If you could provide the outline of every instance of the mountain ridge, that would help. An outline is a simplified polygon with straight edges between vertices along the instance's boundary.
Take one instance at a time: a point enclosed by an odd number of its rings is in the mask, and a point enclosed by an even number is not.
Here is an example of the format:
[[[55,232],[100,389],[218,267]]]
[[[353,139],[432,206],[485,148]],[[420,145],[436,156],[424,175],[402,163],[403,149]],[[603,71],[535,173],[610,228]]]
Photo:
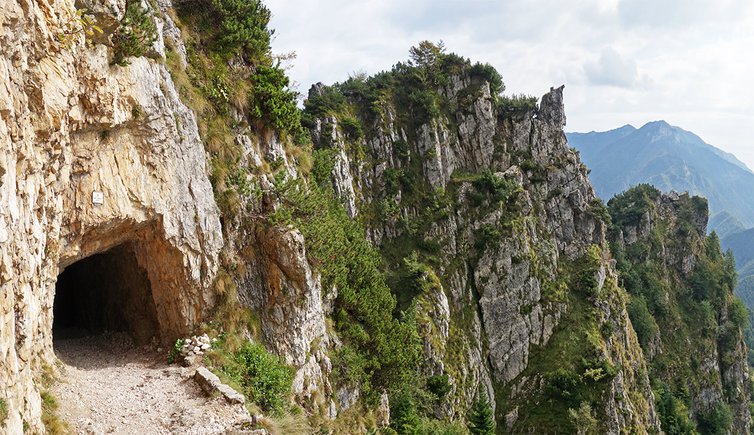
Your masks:
[[[750,200],[754,195],[754,174],[746,165],[731,154],[709,145],[692,132],[671,125],[664,121],[652,121],[637,129],[628,124],[618,128],[602,132],[576,133],[566,133],[570,144],[579,150],[581,158],[591,170],[590,179],[598,195],[606,201],[631,186],[645,183],[653,185],[662,191],[687,191],[691,194],[703,196],[709,199],[710,215],[708,229],[717,233],[721,240],[721,248],[733,250],[741,283],[754,274],[754,243],[748,243],[754,240],[754,205]],[[748,285],[738,285],[737,292],[750,307],[754,307],[754,298]]]
[[[579,150],[582,159],[592,171],[590,177],[599,196],[606,200],[636,184],[645,183],[653,184],[663,191],[688,191],[692,194],[705,196],[709,199],[712,218],[711,230],[716,230],[717,214],[725,210],[746,228],[754,227],[754,205],[748,199],[754,197],[754,172],[734,156],[707,143],[695,134],[661,120],[649,122],[637,129],[628,124],[618,128],[602,132],[576,133],[566,133],[570,144]]]

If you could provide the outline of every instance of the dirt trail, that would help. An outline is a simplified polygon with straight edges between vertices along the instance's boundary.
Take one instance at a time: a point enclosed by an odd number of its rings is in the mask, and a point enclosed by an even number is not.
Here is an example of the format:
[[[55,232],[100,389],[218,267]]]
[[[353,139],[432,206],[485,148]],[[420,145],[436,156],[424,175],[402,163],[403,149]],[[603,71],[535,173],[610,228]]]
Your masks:
[[[241,405],[230,405],[221,398],[207,398],[191,377],[195,370],[166,364],[166,352],[159,352],[153,347],[135,347],[127,336],[114,334],[94,337],[74,338],[55,341],[55,352],[64,364],[61,380],[51,389],[59,405],[58,414],[78,434],[211,434],[238,433],[243,424],[249,420],[248,411]]]

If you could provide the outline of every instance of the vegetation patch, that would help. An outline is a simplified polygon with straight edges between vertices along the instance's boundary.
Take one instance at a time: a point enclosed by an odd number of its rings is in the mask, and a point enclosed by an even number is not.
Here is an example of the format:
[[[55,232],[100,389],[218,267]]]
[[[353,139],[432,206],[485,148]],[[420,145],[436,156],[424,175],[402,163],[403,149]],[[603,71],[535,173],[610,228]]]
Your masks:
[[[128,0],[126,3],[126,9],[123,17],[120,22],[119,26],[112,37],[113,47],[113,56],[112,63],[121,66],[125,66],[129,64],[128,57],[141,57],[147,54],[157,39],[157,30],[152,12],[148,9],[143,7],[140,0]]]
[[[602,409],[603,393],[619,369],[608,358],[604,345],[604,324],[599,310],[594,304],[596,283],[593,278],[601,253],[598,246],[591,246],[582,258],[570,264],[565,260],[561,273],[568,277],[567,311],[545,347],[533,347],[529,360],[529,365],[521,376],[542,378],[541,389],[516,399],[514,403],[506,399],[505,391],[498,392],[499,403],[498,420],[515,405],[519,407],[519,417],[514,430],[523,432],[534,430],[545,433],[576,433],[577,421],[587,421],[584,406],[588,406],[593,419],[604,422],[604,417],[594,410]]]
[[[537,109],[537,98],[533,96],[521,94],[516,94],[509,96],[500,96],[496,106],[499,113],[504,116],[509,116],[511,115],[529,112]]]
[[[278,180],[277,193],[283,205],[269,220],[275,225],[292,224],[300,229],[306,239],[309,257],[322,273],[324,289],[338,288],[333,315],[336,330],[350,350],[341,352],[338,360],[351,362],[347,365],[348,377],[361,383],[361,390],[370,401],[376,401],[382,387],[393,393],[415,388],[420,344],[411,310],[395,317],[396,300],[386,283],[381,270],[381,259],[378,253],[365,238],[363,229],[359,223],[349,218],[344,208],[336,199],[330,183],[329,170],[324,170],[330,161],[328,152],[315,151],[313,174],[315,178],[307,190],[297,180]],[[328,175],[321,179],[316,177],[324,174]]]
[[[495,420],[493,414],[491,405],[485,392],[481,392],[469,411],[468,420],[468,426],[469,432],[473,435],[494,435],[496,426]]]
[[[219,369],[242,387],[242,391],[247,398],[259,406],[265,411],[281,415],[287,406],[293,378],[293,370],[281,362],[279,358],[269,353],[261,344],[246,342],[240,349],[233,353],[231,358]]]
[[[641,184],[626,192],[617,195],[608,202],[612,221],[617,228],[626,228],[630,226],[637,226],[641,223],[641,219],[648,210],[653,206],[654,202],[660,195],[660,191],[648,184]]]
[[[611,247],[616,260],[621,282],[630,295],[628,313],[646,356],[654,345],[661,343],[662,351],[651,360],[649,377],[654,387],[658,413],[664,433],[726,433],[732,420],[728,403],[740,401],[740,397],[723,381],[725,400],[697,416],[695,422],[688,415],[697,394],[718,380],[697,374],[707,355],[716,348],[722,371],[736,363],[738,346],[749,316],[742,303],[732,295],[737,280],[733,255],[721,253],[719,238],[713,233],[708,236],[700,233],[695,222],[699,216],[706,216],[706,200],[681,195],[671,206],[674,212],[672,216],[660,217],[655,209],[660,192],[652,186],[641,185],[613,198],[608,204],[612,222]],[[619,240],[619,233],[637,230],[646,215],[650,216],[651,230],[629,245]],[[668,252],[693,257],[694,267],[690,274],[668,261]]]
[[[722,435],[730,433],[730,431],[733,421],[733,415],[729,405],[720,401],[714,404],[710,409],[700,414],[699,419],[699,429],[701,433],[715,435]]]
[[[52,435],[62,435],[70,433],[68,425],[59,418],[57,414],[58,405],[54,397],[47,391],[41,391],[42,409],[42,420],[46,430],[46,432]]]
[[[301,125],[300,112],[296,105],[298,94],[292,89],[280,61],[290,57],[272,55],[269,43],[273,31],[268,27],[270,12],[262,2],[255,0],[200,0],[176,6],[178,16],[173,18],[181,28],[186,47],[188,67],[183,69],[178,52],[167,42],[166,61],[183,101],[196,113],[201,137],[210,156],[211,176],[215,197],[221,212],[224,229],[238,224],[245,201],[257,201],[261,191],[253,180],[256,171],[277,172],[281,167],[281,161],[267,162],[260,168],[242,166],[243,150],[235,135],[249,128],[252,141],[269,141],[275,134],[280,139],[294,164],[298,158],[301,171],[305,173],[308,169],[307,137]]]

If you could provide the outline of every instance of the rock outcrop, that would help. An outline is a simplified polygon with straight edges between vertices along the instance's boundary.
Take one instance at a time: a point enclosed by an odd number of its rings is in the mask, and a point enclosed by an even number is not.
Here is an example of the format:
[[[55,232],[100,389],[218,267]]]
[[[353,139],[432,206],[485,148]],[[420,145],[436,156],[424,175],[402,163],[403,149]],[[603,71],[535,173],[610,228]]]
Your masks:
[[[205,367],[198,367],[195,372],[194,379],[205,392],[210,395],[218,394],[225,398],[230,403],[245,404],[245,397],[226,384],[222,383],[219,378]]]
[[[223,243],[218,211],[207,174],[207,162],[193,113],[181,102],[168,70],[156,59],[134,58],[127,67],[112,66],[106,45],[87,46],[82,31],[66,46],[56,37],[74,17],[74,1],[53,0],[36,2],[10,1],[0,6],[0,242],[0,390],[9,412],[5,427],[7,433],[21,433],[24,424],[33,432],[42,432],[40,401],[33,379],[43,364],[53,365],[52,339],[53,303],[56,278],[69,264],[127,242],[133,246],[138,263],[150,280],[159,329],[152,333],[170,341],[198,323],[215,301],[210,287],[218,266],[218,254]]]
[[[271,227],[258,230],[248,246],[254,253],[247,258],[246,272],[241,281],[240,290],[241,301],[253,309],[260,319],[264,341],[288,364],[296,368],[292,392],[303,402],[309,404],[312,409],[334,417],[333,404],[328,399],[332,393],[329,378],[331,367],[328,351],[330,347],[329,337],[325,329],[325,313],[320,276],[308,262],[303,235],[293,228]]]
[[[613,198],[609,204],[615,228],[610,237],[622,277],[631,296],[632,315],[643,346],[647,351],[651,378],[655,384],[664,385],[665,401],[683,402],[702,431],[730,430],[734,433],[748,433],[751,423],[749,407],[750,388],[746,353],[741,329],[747,318],[745,307],[732,295],[736,277],[734,260],[723,255],[716,234],[707,236],[708,207],[706,199],[673,192],[664,195],[652,186],[641,185]],[[730,413],[732,428],[719,426],[725,419],[718,416]],[[665,414],[664,421],[677,417]]]
[[[80,279],[94,266],[98,282],[131,280],[128,286],[102,286],[111,296],[98,311],[99,298],[80,305],[96,318],[117,310],[123,318],[99,326],[128,324],[135,339],[165,341],[192,334],[217,306],[242,304],[251,325],[238,335],[261,342],[294,369],[292,396],[323,428],[344,413],[359,428],[386,426],[397,419],[392,409],[412,406],[413,398],[386,387],[393,376],[427,397],[426,416],[461,422],[482,392],[489,398],[499,427],[518,433],[574,431],[572,413],[596,422],[599,433],[656,433],[661,431],[644,352],[656,359],[671,351],[660,332],[643,351],[626,309],[628,301],[608,245],[608,213],[588,182],[587,170],[565,139],[564,87],[552,88],[537,105],[534,99],[506,99],[490,89],[496,78],[486,67],[449,55],[441,68],[407,65],[391,72],[407,86],[386,79],[372,88],[368,78],[314,115],[305,112],[316,152],[327,151],[325,164],[305,147],[294,148],[292,138],[246,113],[248,101],[226,102],[212,120],[223,138],[211,137],[185,93],[188,86],[207,93],[191,68],[201,50],[201,36],[187,36],[169,0],[142,3],[156,24],[153,45],[116,66],[108,36],[84,35],[74,9],[86,5],[111,32],[124,15],[127,1],[11,0],[0,6],[0,401],[8,415],[1,427],[7,433],[43,433],[40,393],[35,378],[54,362],[53,341],[54,308],[67,280],[59,278],[66,269],[84,268],[70,279]],[[749,430],[746,353],[729,299],[722,298],[715,314],[724,333],[696,364],[709,381],[695,384],[692,412],[699,417],[723,400],[733,411],[736,431]],[[350,276],[335,251],[317,257],[318,241],[311,238],[281,191],[289,188],[298,199],[329,183],[342,208],[326,194],[329,216],[355,225],[333,222],[318,231],[339,230],[341,249],[357,243],[370,274]],[[624,249],[655,236],[659,227],[682,228],[689,245],[702,246],[707,212],[679,197],[663,197],[613,240]],[[661,246],[666,268],[689,280],[703,263],[697,251]],[[240,55],[221,61],[247,79],[257,72]],[[182,350],[196,357],[211,349],[206,334]],[[416,352],[382,364],[374,355],[389,359],[415,338]],[[319,83],[311,88],[309,100],[331,98],[331,89]],[[217,386],[219,379],[200,368],[201,382]],[[667,223],[689,211],[684,225]],[[218,98],[230,100],[219,85]],[[389,333],[407,341],[386,340]]]
[[[560,324],[573,305],[563,294],[572,291],[564,278],[568,265],[578,263],[591,245],[607,249],[604,223],[595,213],[598,202],[576,153],[568,148],[563,131],[565,119],[561,86],[542,97],[541,106],[498,117],[487,82],[463,73],[449,77],[449,84],[439,90],[439,97],[450,110],[413,128],[406,122],[406,110],[382,99],[372,105],[377,114],[360,118],[367,134],[355,142],[340,130],[337,116],[317,118],[312,137],[319,148],[336,148],[337,162],[332,173],[333,184],[350,210],[352,200],[366,221],[367,232],[374,243],[386,252],[410,254],[411,246],[419,246],[419,257],[430,262],[435,283],[417,299],[418,323],[423,339],[424,367],[428,375],[448,375],[453,392],[437,414],[452,418],[462,417],[481,389],[497,401],[496,417],[513,431],[541,430],[524,409],[530,397],[542,394],[546,373],[532,371],[531,367],[540,367],[552,336],[571,326]],[[642,355],[625,310],[624,297],[608,255],[597,258],[598,291],[605,296],[591,302],[611,333],[599,346],[599,358],[620,369],[600,393],[604,408],[598,410],[605,432],[657,430],[659,425]],[[310,90],[310,99],[322,94],[322,86]],[[354,113],[369,113],[354,100]],[[366,158],[348,150],[366,150]],[[344,154],[349,172],[342,171]],[[434,210],[432,204],[449,204]],[[413,185],[402,184],[404,179],[412,180]],[[431,192],[422,197],[417,192]]]

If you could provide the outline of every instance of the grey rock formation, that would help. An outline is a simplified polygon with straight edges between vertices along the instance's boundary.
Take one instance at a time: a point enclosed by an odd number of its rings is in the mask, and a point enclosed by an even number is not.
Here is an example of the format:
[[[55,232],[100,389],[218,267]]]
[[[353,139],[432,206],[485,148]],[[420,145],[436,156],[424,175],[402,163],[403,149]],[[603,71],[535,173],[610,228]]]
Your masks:
[[[400,219],[367,220],[367,234],[378,247],[403,235],[402,221],[421,218],[423,211],[402,204],[403,191],[389,197],[384,179],[389,171],[409,171],[406,161],[396,158],[395,145],[409,142],[407,161],[418,160],[424,182],[439,193],[454,188],[458,205],[447,217],[432,222],[423,238],[439,243],[437,274],[442,286],[417,298],[417,322],[423,338],[424,370],[429,374],[448,374],[453,390],[446,405],[436,412],[452,418],[463,414],[481,387],[494,399],[504,386],[518,385],[510,390],[511,399],[534,387],[539,380],[523,377],[533,348],[546,346],[568,305],[549,301],[543,294],[543,287],[555,285],[561,263],[577,260],[590,245],[606,246],[605,227],[591,212],[595,195],[576,153],[569,149],[563,131],[565,116],[561,86],[545,95],[538,110],[508,118],[497,118],[487,84],[477,85],[467,76],[452,77],[442,93],[454,111],[452,120],[442,115],[419,127],[411,140],[395,120],[396,109],[385,103],[380,109],[374,130],[362,143],[376,159],[365,161],[349,152],[345,142],[336,134],[323,134],[338,129],[335,118],[319,119],[313,135],[319,147],[333,147],[347,154],[349,174],[339,164],[333,172],[333,183],[342,191],[354,192],[356,208],[365,209],[385,200],[398,205]],[[614,399],[604,404],[611,434],[628,427],[659,427],[641,353],[619,295],[605,305],[606,315],[614,324],[615,338],[605,346],[608,360],[626,367],[608,388]],[[499,235],[510,213],[503,209],[473,207],[474,183],[454,180],[455,173],[478,173],[485,170],[517,187],[516,205],[520,217],[506,224],[511,229],[475,255],[472,248],[484,230],[491,228]],[[609,259],[603,258],[600,285],[616,276]],[[507,415],[512,428],[518,415],[515,410]],[[462,101],[460,95],[474,95]],[[321,86],[310,92],[322,92]],[[463,323],[463,333],[456,330]]]
[[[308,262],[303,235],[297,230],[290,228],[273,227],[255,232],[247,247],[253,250],[253,255],[247,259],[246,273],[240,287],[240,299],[259,316],[265,342],[282,357],[284,361],[296,369],[293,385],[293,392],[301,401],[309,401],[314,396],[326,398],[332,393],[328,377],[332,369],[328,353],[331,343],[325,329],[325,317],[320,276]],[[313,403],[317,410],[328,408],[329,402]]]
[[[542,98],[540,109],[538,116],[540,119],[546,123],[562,127],[566,126],[566,119],[563,98],[563,93],[564,85],[557,88],[551,88],[549,93]]]
[[[210,395],[218,394],[225,398],[230,403],[245,404],[245,397],[226,384],[222,383],[217,376],[204,367],[198,367],[195,372],[194,379],[205,392]]]

